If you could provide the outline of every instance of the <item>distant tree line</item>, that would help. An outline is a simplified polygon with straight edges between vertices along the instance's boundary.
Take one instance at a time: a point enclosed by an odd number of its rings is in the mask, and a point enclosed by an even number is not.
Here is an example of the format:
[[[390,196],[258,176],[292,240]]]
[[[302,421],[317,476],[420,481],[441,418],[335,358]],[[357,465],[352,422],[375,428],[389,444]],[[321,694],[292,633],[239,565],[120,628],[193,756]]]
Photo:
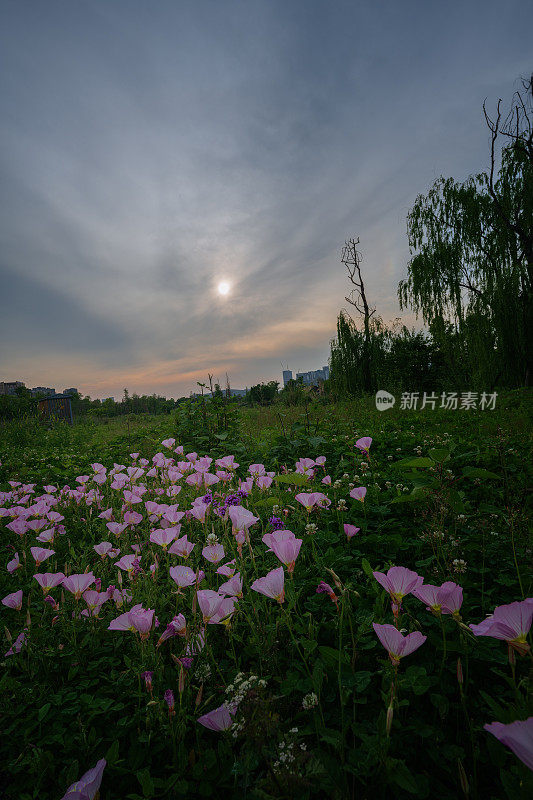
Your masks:
[[[83,397],[80,393],[71,395],[72,408],[74,417],[113,417],[130,414],[168,414],[189,398],[169,399],[155,394],[147,395],[129,394],[128,390],[124,388],[124,395],[118,403],[113,398],[101,399],[92,399],[88,396]],[[30,391],[24,387],[18,387],[15,395],[8,395],[0,396],[0,420],[6,420],[28,416],[33,416],[37,414],[37,405],[40,397],[32,398]]]

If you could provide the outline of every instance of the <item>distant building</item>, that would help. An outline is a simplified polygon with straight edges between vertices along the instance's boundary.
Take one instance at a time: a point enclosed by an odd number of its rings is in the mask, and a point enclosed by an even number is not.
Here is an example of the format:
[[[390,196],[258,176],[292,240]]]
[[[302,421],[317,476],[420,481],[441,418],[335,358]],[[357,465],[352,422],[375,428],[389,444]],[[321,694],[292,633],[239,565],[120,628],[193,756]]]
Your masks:
[[[230,388],[230,397],[245,397],[247,393],[247,389],[236,389]],[[212,396],[211,392],[203,392],[203,396],[201,393],[193,392],[190,393],[190,399],[198,399],[202,397],[209,400]],[[222,391],[223,396],[227,396],[226,393],[226,389],[220,391]]]
[[[19,388],[25,388],[25,384],[20,381],[13,381],[11,382],[0,382],[0,395],[16,395],[16,390]]]
[[[51,397],[56,395],[56,391],[55,388],[45,387],[34,387],[30,390],[32,397],[36,397],[39,395],[46,397]]]
[[[309,386],[318,385],[320,381],[324,381],[328,379],[330,375],[330,371],[329,366],[323,366],[321,369],[302,373],[296,373],[296,380],[301,379],[304,385]],[[285,387],[289,381],[293,379],[292,372],[291,370],[283,370],[283,381]]]
[[[63,395],[76,395],[78,394],[78,390],[75,388],[68,388],[63,390]]]
[[[283,383],[284,387],[286,386],[289,381],[293,379],[292,371],[287,369],[288,370],[283,370],[282,374],[283,378]]]

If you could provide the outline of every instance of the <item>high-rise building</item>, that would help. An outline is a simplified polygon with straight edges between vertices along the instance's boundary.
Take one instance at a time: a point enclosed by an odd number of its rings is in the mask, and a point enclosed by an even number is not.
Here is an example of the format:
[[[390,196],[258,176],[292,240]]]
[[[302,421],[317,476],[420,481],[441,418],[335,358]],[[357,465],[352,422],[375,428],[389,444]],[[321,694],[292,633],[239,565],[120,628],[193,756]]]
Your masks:
[[[292,380],[293,376],[292,371],[287,369],[288,370],[283,370],[282,374],[283,378],[283,382],[284,388],[290,380]]]
[[[296,380],[301,379],[304,385],[310,386],[314,385],[318,385],[319,381],[324,381],[328,379],[330,374],[329,366],[323,366],[321,369],[302,373],[296,373]]]

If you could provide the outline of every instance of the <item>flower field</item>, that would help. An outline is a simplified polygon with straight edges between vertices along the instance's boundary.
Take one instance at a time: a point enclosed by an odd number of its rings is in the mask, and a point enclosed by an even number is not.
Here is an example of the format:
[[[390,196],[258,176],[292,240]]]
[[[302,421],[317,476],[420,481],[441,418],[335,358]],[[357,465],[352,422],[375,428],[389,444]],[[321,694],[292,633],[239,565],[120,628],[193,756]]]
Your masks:
[[[527,798],[533,790],[533,723],[531,627],[533,616],[532,544],[529,536],[531,449],[521,425],[491,422],[479,412],[426,415],[339,417],[333,411],[326,420],[263,440],[263,449],[221,434],[206,443],[201,431],[179,439],[167,417],[164,434],[121,456],[121,461],[75,457],[86,465],[64,485],[30,460],[17,469],[11,449],[0,473],[1,590],[4,637],[1,675],[3,730],[0,769],[0,798],[52,800],[171,798],[485,798]],[[27,480],[34,468],[41,482]]]

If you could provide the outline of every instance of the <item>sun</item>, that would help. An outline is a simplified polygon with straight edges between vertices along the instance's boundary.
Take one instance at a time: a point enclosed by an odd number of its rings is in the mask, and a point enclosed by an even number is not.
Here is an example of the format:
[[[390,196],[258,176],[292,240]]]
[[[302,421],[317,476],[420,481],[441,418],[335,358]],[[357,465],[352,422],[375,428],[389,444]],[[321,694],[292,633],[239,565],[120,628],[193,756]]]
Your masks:
[[[222,296],[226,296],[229,294],[230,290],[230,285],[227,281],[223,281],[218,284],[217,288],[218,294]]]

